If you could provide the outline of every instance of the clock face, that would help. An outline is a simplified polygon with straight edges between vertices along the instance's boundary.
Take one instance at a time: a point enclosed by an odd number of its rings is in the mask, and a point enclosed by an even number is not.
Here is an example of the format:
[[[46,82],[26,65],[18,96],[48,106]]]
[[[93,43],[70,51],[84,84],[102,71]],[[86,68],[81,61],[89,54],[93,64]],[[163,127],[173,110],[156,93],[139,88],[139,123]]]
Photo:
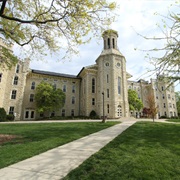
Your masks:
[[[105,66],[108,66],[106,67],[110,66],[109,62],[107,62],[106,61]]]

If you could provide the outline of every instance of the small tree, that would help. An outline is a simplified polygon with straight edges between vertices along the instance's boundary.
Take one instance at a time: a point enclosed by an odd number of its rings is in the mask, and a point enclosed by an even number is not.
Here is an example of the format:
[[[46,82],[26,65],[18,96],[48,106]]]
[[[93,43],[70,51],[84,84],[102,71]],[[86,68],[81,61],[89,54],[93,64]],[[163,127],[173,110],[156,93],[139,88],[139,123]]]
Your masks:
[[[0,121],[6,121],[6,112],[4,108],[0,108]]]
[[[154,120],[158,111],[158,108],[156,106],[154,95],[151,93],[147,96],[146,101],[149,107],[149,113],[153,120],[154,123]]]
[[[37,110],[37,111],[41,113],[53,111],[53,110],[62,108],[64,105],[65,99],[65,95],[61,89],[55,89],[53,85],[50,84],[45,82],[41,82],[37,87],[36,90],[35,99]]]
[[[128,91],[128,95],[129,109],[133,111],[138,110],[136,111],[140,111],[143,106],[143,104],[141,100],[139,99],[136,91],[129,89]]]

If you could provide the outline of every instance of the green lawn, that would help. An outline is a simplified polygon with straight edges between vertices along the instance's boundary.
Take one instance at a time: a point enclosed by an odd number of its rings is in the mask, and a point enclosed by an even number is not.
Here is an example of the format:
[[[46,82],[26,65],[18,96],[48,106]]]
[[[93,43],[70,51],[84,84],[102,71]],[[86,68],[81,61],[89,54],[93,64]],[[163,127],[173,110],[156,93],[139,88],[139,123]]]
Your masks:
[[[129,128],[111,142],[96,154],[92,156],[76,169],[71,172],[68,176],[63,179],[67,180],[128,180],[126,179],[135,180],[180,180],[180,125],[178,124],[155,123],[149,122],[139,122]]]
[[[25,159],[46,151],[53,148],[64,144],[87,135],[109,127],[118,123],[116,122],[109,122],[105,123],[95,122],[88,122],[84,123],[52,123],[22,124],[0,124],[0,134],[8,134],[17,135],[21,137],[9,142],[0,145],[0,168],[2,168]]]
[[[165,121],[174,122],[179,122],[180,124],[180,119],[168,119]]]

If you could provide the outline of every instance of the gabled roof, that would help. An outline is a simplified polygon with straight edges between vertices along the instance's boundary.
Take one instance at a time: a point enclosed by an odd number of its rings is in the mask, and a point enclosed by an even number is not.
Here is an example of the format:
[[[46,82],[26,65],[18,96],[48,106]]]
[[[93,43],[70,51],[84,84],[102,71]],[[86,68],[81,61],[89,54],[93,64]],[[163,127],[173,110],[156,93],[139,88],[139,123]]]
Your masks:
[[[69,78],[74,78],[79,79],[77,76],[73,75],[59,73],[46,71],[36,70],[32,69],[32,73],[39,74],[47,75],[52,76],[62,77]]]

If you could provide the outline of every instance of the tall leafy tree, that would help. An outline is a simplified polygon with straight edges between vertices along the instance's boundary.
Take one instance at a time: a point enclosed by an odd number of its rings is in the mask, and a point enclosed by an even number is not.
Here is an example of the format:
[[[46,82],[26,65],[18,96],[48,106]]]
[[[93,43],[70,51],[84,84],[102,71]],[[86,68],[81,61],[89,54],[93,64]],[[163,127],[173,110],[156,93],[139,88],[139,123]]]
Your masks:
[[[174,4],[175,12],[170,12],[169,15],[165,16],[166,15],[161,15],[163,17],[161,25],[158,24],[159,27],[162,33],[162,35],[158,37],[149,37],[138,34],[148,40],[160,41],[163,42],[164,46],[153,47],[155,48],[152,49],[147,51],[154,52],[162,52],[163,55],[160,57],[153,57],[150,52],[150,55],[148,52],[147,57],[149,57],[150,61],[154,66],[155,68],[150,72],[152,72],[158,76],[164,74],[164,78],[169,78],[171,81],[171,83],[175,82],[180,83],[180,12],[180,1],[176,1],[176,2],[175,6]],[[155,14],[160,15],[158,13]]]
[[[54,86],[50,84],[45,82],[41,82],[37,87],[36,90],[35,99],[37,110],[37,111],[41,113],[46,112],[54,111],[54,110],[62,108],[64,105],[65,100],[65,96],[64,92],[60,89],[58,89],[54,88]]]
[[[25,49],[27,50],[28,54],[37,59],[37,55],[41,56],[46,55],[47,51],[50,51],[50,53],[59,52],[60,50],[64,50],[64,56],[70,55],[72,53],[78,53],[77,46],[89,42],[90,38],[89,33],[93,34],[94,36],[99,35],[102,30],[107,27],[110,23],[114,21],[114,15],[110,12],[115,9],[116,5],[114,2],[110,2],[107,0],[25,0],[0,0],[0,33],[8,42],[15,43],[22,47],[29,45]]]
[[[180,92],[176,92],[175,94],[176,98],[176,103],[178,115],[180,118]]]
[[[130,110],[135,111],[135,110],[140,111],[143,106],[143,105],[142,101],[138,98],[138,95],[136,91],[129,89],[128,92],[128,98],[129,106]]]

